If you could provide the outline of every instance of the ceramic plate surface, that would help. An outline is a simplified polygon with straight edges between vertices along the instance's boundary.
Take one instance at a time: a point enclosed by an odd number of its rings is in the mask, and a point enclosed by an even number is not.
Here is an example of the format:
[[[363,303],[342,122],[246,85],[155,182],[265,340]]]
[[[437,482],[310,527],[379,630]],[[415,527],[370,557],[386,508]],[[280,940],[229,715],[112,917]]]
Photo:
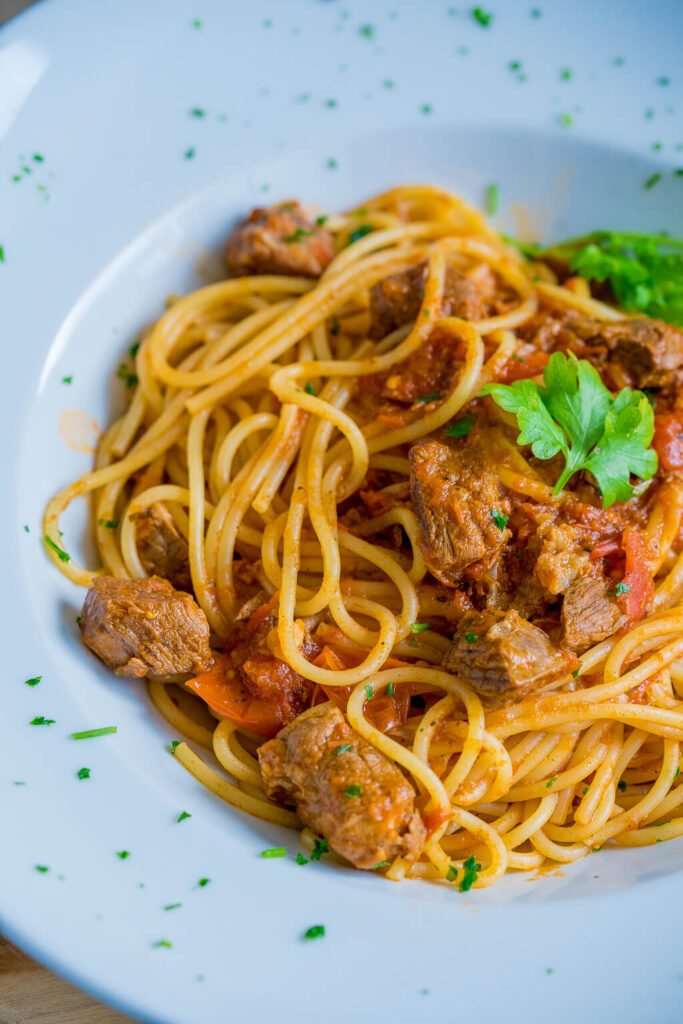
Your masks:
[[[668,1023],[681,1019],[680,910],[683,900],[683,842],[636,850],[609,850],[543,877],[511,876],[491,890],[464,895],[419,882],[401,884],[321,863],[297,866],[295,836],[239,814],[201,788],[166,751],[172,735],[134,682],[115,679],[80,649],[75,621],[84,594],[58,575],[40,548],[40,518],[48,496],[91,465],[87,445],[123,400],[115,368],[139,329],[159,314],[168,293],[186,291],[216,277],[218,252],[232,221],[257,203],[295,196],[334,211],[395,183],[430,180],[481,204],[488,184],[499,184],[501,229],[548,239],[602,227],[683,232],[683,96],[681,3],[492,2],[487,26],[463,6],[434,2],[149,0],[100,4],[81,0],[47,0],[0,31],[0,305],[5,372],[2,404],[3,676],[0,759],[0,906],[5,934],[56,970],[141,1019],[167,1024],[322,1019],[327,1023],[489,1020]],[[83,558],[82,512],[65,516],[64,547]],[[76,742],[70,733],[111,724],[117,735]],[[261,849],[287,843],[289,858],[263,861]],[[325,924],[325,939],[304,943],[301,935],[312,924]],[[29,726],[40,715],[55,721],[51,726]]]

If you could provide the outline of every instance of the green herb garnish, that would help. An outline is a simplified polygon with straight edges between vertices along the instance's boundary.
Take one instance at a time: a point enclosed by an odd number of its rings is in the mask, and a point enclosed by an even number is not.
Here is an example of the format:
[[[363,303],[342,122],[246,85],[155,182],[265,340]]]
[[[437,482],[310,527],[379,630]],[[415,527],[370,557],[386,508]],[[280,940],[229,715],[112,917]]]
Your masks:
[[[179,823],[186,819],[191,818],[191,813],[184,811],[182,811],[176,819],[177,823]]]
[[[333,752],[334,756],[338,756],[344,753],[352,751],[354,748],[352,744],[345,743],[347,744],[342,744],[335,748]]]
[[[282,846],[280,847],[269,848],[262,851],[260,855],[262,858],[269,859],[282,858],[286,856],[286,847]]]
[[[386,690],[386,694],[389,698],[394,696],[395,688],[395,684],[392,682],[387,685]]]
[[[308,863],[308,859],[304,857],[302,853],[298,851],[296,858],[296,863],[299,865],[304,865]]]
[[[464,892],[469,891],[476,880],[478,871],[481,871],[481,865],[476,863],[474,855],[472,855],[463,863],[463,877],[459,885],[460,892]]]
[[[210,880],[209,878],[201,878],[198,882],[198,886],[200,887],[204,887],[208,884],[209,884]]]
[[[130,852],[126,850],[122,850],[120,851],[116,851],[116,855],[119,859],[124,860],[129,858],[130,856]]]
[[[471,12],[472,18],[482,27],[488,27],[491,23],[493,19],[493,14],[480,7],[474,7]]]
[[[317,393],[313,385],[309,381],[304,388],[304,392],[314,397],[317,397]]]
[[[35,726],[43,725],[48,726],[54,724],[56,720],[49,719],[42,716],[37,716],[32,719],[29,724]]]
[[[371,684],[366,684],[365,687],[366,699],[369,700],[373,699],[374,695],[374,691]]]
[[[509,516],[501,513],[497,510],[492,510],[491,515],[496,525],[500,532],[503,532],[509,519]]]
[[[437,393],[430,393],[419,397],[415,399],[416,404],[426,404],[432,402],[441,400],[441,393],[435,392]]]
[[[117,733],[117,727],[113,726],[108,727],[103,727],[95,729],[72,733],[71,738],[75,740],[79,740],[99,737],[105,735],[113,734]]]
[[[162,939],[157,941],[152,944],[152,948],[172,948],[172,943],[164,939]]]
[[[493,183],[488,185],[486,191],[486,211],[489,215],[493,215],[499,210],[500,190],[498,184]]]
[[[349,237],[349,244],[352,244],[372,232],[374,228],[369,224],[363,224],[353,231],[351,233]]]
[[[452,882],[456,880],[458,875],[458,869],[454,865],[450,865],[447,871],[446,876],[446,881]]]
[[[623,780],[619,780],[618,784],[617,782],[617,787],[621,792],[625,792],[627,788],[627,783]]]
[[[77,773],[77,777],[81,780],[90,778],[90,769],[86,767],[79,769]]]
[[[362,793],[362,786],[359,784],[351,784],[346,788],[345,793],[346,798],[354,798],[360,796]]]
[[[315,925],[310,927],[309,927],[302,937],[306,940],[310,940],[315,939],[320,937],[324,937],[325,933],[325,925]]]
[[[469,644],[474,643],[478,639],[478,635],[473,632],[467,632],[465,635],[465,641]]]
[[[54,551],[62,562],[69,562],[71,556],[61,548],[46,534],[44,537],[45,544]]]
[[[472,427],[474,420],[474,415],[469,411],[463,418],[448,425],[444,430],[444,435],[455,438],[461,438],[468,435]]]
[[[657,470],[657,455],[650,447],[654,431],[654,417],[651,405],[642,392],[624,388],[613,398],[590,362],[555,352],[544,370],[544,388],[529,380],[520,380],[511,385],[487,384],[481,393],[490,395],[501,408],[516,415],[520,432],[516,443],[530,446],[536,458],[549,459],[561,452],[565,459],[565,466],[554,488],[557,495],[576,471],[586,470],[594,476],[602,493],[604,507],[629,500],[635,492],[628,479],[632,473],[644,480],[649,480]]]
[[[431,629],[432,627],[430,623],[419,623],[415,622],[410,624],[410,629],[412,633],[418,634]]]
[[[310,236],[314,234],[314,230],[308,230],[298,227],[291,234],[284,236],[283,241],[289,244],[295,243],[301,240],[302,238]]]
[[[319,861],[323,855],[329,852],[329,844],[327,838],[323,837],[322,839],[315,838],[314,842],[314,846],[311,852],[311,860]]]
[[[40,683],[43,677],[42,676],[38,676],[25,680],[25,684],[29,686],[34,687]]]

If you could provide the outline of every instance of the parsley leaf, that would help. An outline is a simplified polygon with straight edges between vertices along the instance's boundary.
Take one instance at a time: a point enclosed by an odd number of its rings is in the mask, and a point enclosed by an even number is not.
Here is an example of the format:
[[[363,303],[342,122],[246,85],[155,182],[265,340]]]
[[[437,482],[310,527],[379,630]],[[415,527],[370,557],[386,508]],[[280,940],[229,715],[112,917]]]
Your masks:
[[[329,844],[327,838],[317,839],[314,840],[314,846],[311,852],[311,860],[319,861],[321,859],[322,855],[329,852]]]
[[[473,632],[467,632],[465,635],[465,641],[469,644],[474,643],[478,639],[478,635]]]
[[[55,723],[56,720],[49,719],[42,716],[37,716],[32,719],[29,724],[32,725],[44,725],[48,726]]]
[[[491,515],[496,525],[500,532],[503,532],[509,519],[509,516],[501,513],[497,510],[492,510]]]
[[[344,753],[352,751],[354,749],[352,744],[347,743],[337,746],[333,752],[334,756],[338,756]]]
[[[42,679],[42,676],[38,676],[25,680],[25,684],[29,686],[34,687],[40,683]]]
[[[90,778],[90,769],[86,767],[82,767],[84,768],[79,769],[77,773],[77,777],[81,780]]]
[[[349,244],[352,244],[373,231],[372,225],[368,224],[363,224],[353,231],[351,233],[349,237]]]
[[[431,623],[420,623],[414,622],[410,624],[410,629],[412,633],[420,633],[431,629]]]
[[[463,877],[459,884],[459,888],[460,892],[465,892],[469,891],[476,880],[478,871],[481,871],[481,865],[476,863],[474,855],[472,855],[463,863]]]
[[[650,479],[657,470],[657,455],[650,447],[654,431],[654,414],[645,394],[624,387],[614,398],[604,385],[594,367],[586,360],[578,360],[571,352],[569,359],[559,351],[552,355],[544,373],[545,387],[540,387],[531,380],[520,380],[511,385],[489,384],[484,387],[483,394],[489,394],[500,407],[515,414],[520,431],[517,441],[519,445],[530,445],[534,455],[541,459],[548,459],[561,452],[565,459],[565,466],[554,488],[554,494],[559,493],[574,473],[585,469],[594,476],[602,493],[604,507],[627,500],[634,494],[629,479],[631,472],[644,480]]]
[[[449,437],[460,438],[467,436],[471,429],[474,419],[473,413],[468,412],[463,418],[452,423],[444,429],[444,434]]]
[[[373,699],[374,695],[374,691],[371,684],[367,684],[365,687],[366,699],[369,700]]]
[[[304,940],[310,940],[325,936],[325,929],[324,925],[313,925],[307,929],[303,936]]]
[[[354,783],[348,786],[345,791],[345,796],[348,798],[354,798],[360,796],[362,793],[362,785]]]
[[[179,815],[176,820],[177,823],[181,822],[186,819],[191,818],[192,815],[188,812],[184,811],[182,811]]]
[[[308,863],[308,859],[304,857],[302,853],[298,851],[296,858],[296,863],[299,865],[304,865]]]

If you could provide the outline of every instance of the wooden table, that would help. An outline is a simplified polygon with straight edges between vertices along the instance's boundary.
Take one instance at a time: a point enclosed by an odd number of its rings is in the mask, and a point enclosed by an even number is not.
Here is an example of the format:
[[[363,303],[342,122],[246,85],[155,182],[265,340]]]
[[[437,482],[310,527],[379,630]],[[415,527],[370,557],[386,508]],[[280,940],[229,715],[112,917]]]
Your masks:
[[[0,1024],[135,1024],[132,1020],[105,1006],[63,980],[0,937]]]
[[[0,1024],[134,1024],[131,1018],[125,1017],[78,990],[29,957],[0,936]],[[21,11],[30,6],[33,0],[0,0],[0,26]]]

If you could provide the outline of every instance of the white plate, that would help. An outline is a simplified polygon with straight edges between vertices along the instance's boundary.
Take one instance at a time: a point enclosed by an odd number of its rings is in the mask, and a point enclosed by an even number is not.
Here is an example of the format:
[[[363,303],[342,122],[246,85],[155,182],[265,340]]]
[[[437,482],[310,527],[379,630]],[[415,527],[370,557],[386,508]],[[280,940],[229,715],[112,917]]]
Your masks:
[[[334,210],[401,180],[434,180],[478,202],[491,181],[501,185],[501,227],[559,236],[601,226],[683,231],[683,179],[672,171],[683,164],[683,77],[680,73],[681,4],[559,3],[497,3],[488,29],[443,3],[219,2],[47,0],[0,32],[0,130],[3,134],[0,182],[0,287],[4,351],[2,535],[4,542],[2,607],[4,671],[0,790],[2,927],[11,938],[69,978],[142,1019],[182,1024],[225,1021],[432,1021],[479,1020],[672,1022],[679,1019],[682,842],[645,849],[607,851],[537,881],[521,875],[468,897],[421,883],[397,884],[328,865],[261,860],[259,850],[283,841],[296,853],[295,837],[239,815],[200,787],[164,749],[172,735],[134,684],[114,679],[79,648],[74,619],[83,596],[46,561],[39,542],[41,509],[52,491],[88,467],[89,457],[66,446],[56,427],[60,412],[77,408],[103,424],[119,395],[112,381],[117,361],[141,325],[158,314],[166,294],[201,284],[231,220],[263,199],[299,196]],[[75,743],[71,731],[116,724],[117,735]],[[80,550],[78,515],[66,518],[65,545]],[[328,931],[323,940],[302,942],[305,929],[321,922]],[[55,719],[53,726],[28,726],[35,714]],[[663,177],[649,190],[643,184],[657,170]]]

